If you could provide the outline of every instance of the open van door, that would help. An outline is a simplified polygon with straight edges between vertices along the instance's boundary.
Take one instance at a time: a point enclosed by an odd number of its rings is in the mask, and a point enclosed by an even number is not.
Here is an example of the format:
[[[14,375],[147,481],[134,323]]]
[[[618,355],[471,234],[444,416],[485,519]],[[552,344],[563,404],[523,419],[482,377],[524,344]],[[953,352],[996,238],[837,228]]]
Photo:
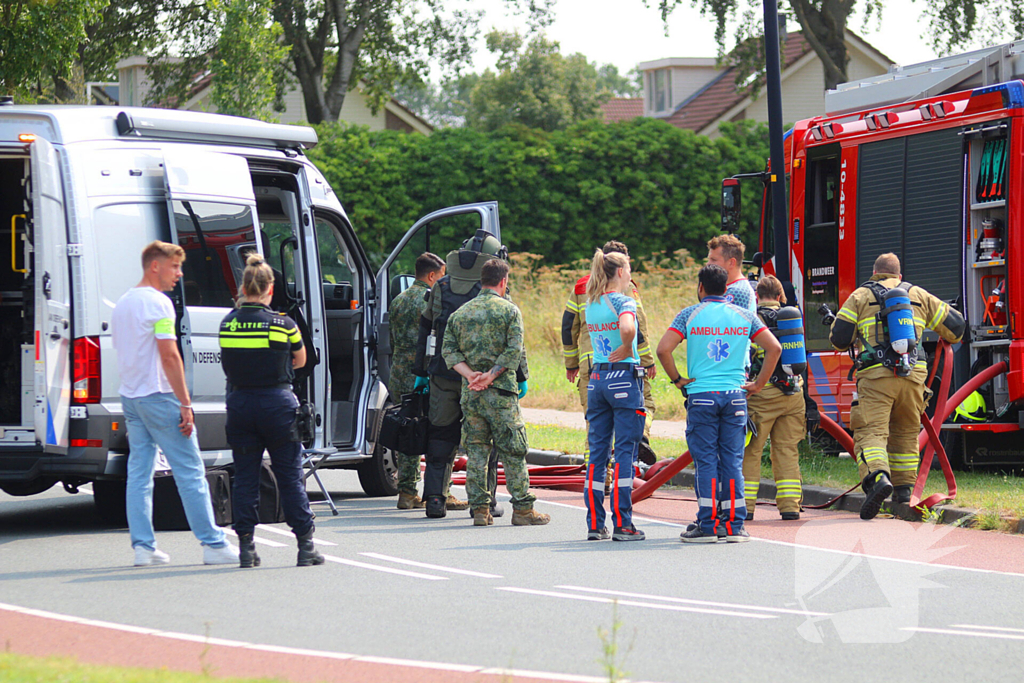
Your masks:
[[[71,326],[69,249],[62,186],[56,152],[48,141],[40,137],[31,143],[30,196],[32,209],[31,234],[35,288],[35,405],[34,422],[36,437],[47,453],[67,453],[68,444],[68,424],[71,398],[70,353]]]
[[[375,311],[375,323],[377,343],[377,361],[380,378],[387,385],[390,379],[391,350],[388,310],[392,300],[411,285],[415,278],[414,262],[417,257],[423,252],[434,251],[444,260],[448,252],[459,247],[464,240],[472,237],[477,229],[483,229],[501,241],[498,206],[497,202],[491,201],[441,209],[419,219],[407,232],[387,258],[376,276],[376,287],[378,302]],[[459,227],[454,234],[451,218],[463,216],[479,219],[460,222]]]
[[[185,367],[186,382],[194,403],[201,448],[207,450],[228,448],[223,431],[224,397],[224,376],[221,366],[218,334],[220,322],[233,307],[241,279],[244,249],[256,249],[261,244],[253,189],[248,163],[243,157],[220,153],[198,153],[193,149],[183,150],[168,146],[163,151],[171,241],[184,249],[186,254],[182,277],[176,290],[170,293],[179,317],[179,342]]]

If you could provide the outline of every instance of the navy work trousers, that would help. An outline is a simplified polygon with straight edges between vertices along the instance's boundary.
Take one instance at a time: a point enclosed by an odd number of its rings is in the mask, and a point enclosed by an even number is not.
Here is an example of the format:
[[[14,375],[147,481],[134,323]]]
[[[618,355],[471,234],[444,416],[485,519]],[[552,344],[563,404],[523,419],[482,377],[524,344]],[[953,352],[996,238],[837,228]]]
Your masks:
[[[696,467],[696,483],[695,490],[698,500],[697,522],[705,534],[716,534],[723,525],[725,533],[731,535],[742,529],[746,514],[742,469],[747,411],[745,391],[740,390],[721,392],[705,392],[690,394],[687,403],[687,423],[686,430],[687,444]],[[719,503],[716,515],[716,498]]]
[[[299,401],[291,390],[280,388],[250,389],[235,389],[227,397],[226,437],[233,450],[235,474],[232,492],[233,526],[237,533],[252,533],[259,520],[259,481],[264,449],[269,452],[272,469],[276,478],[282,507],[286,521],[296,536],[304,536],[314,530],[313,515],[310,508],[301,465],[301,444],[296,440],[293,430]]]
[[[590,456],[587,466],[585,494],[588,527],[590,531],[602,529],[605,523],[604,496],[604,484],[614,433],[615,445],[615,460],[611,493],[615,528],[631,528],[631,498],[634,464],[646,417],[643,394],[643,380],[638,378],[630,363],[598,363],[592,370],[588,384],[588,402],[586,416],[589,423],[588,437]]]

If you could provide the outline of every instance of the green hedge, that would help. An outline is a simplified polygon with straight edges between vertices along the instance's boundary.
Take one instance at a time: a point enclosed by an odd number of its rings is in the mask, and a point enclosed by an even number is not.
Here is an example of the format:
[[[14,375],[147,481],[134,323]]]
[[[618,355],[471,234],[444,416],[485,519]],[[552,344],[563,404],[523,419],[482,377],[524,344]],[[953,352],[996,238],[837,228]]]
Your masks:
[[[371,257],[378,261],[419,216],[447,206],[486,200],[499,201],[503,238],[510,250],[542,254],[550,264],[590,257],[595,246],[613,238],[623,240],[635,254],[670,253],[682,247],[701,257],[706,239],[719,232],[720,180],[735,173],[763,170],[768,153],[767,127],[749,122],[723,125],[723,135],[713,140],[653,119],[643,118],[611,125],[592,120],[564,130],[549,133],[513,125],[491,133],[465,128],[440,129],[428,137],[340,124],[318,125],[319,145],[308,153],[335,189]],[[747,183],[742,238],[750,244],[755,239],[760,190]]]

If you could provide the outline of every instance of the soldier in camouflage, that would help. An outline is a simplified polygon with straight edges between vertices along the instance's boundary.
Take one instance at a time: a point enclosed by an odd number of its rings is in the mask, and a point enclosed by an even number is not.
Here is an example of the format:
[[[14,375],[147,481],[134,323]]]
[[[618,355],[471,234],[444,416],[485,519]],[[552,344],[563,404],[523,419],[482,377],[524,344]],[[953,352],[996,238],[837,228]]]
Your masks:
[[[504,465],[507,489],[510,493],[514,510],[512,525],[542,525],[550,522],[550,517],[533,510],[535,498],[529,491],[529,479],[525,459],[527,444],[524,423],[518,401],[526,393],[525,380],[517,385],[515,374],[524,356],[522,313],[512,302],[504,298],[508,284],[508,262],[493,258],[482,266],[480,274],[481,289],[476,298],[460,307],[450,316],[442,348],[442,355],[447,367],[463,377],[461,405],[464,416],[463,437],[468,454],[467,489],[475,527],[493,524],[491,492],[487,480],[496,473],[488,472],[492,446],[498,450],[498,458]]]
[[[388,388],[393,401],[398,402],[403,394],[413,393],[415,377],[413,370],[419,333],[419,321],[425,297],[437,280],[445,274],[446,267],[443,259],[431,252],[420,254],[415,263],[416,279],[410,287],[399,294],[392,302],[389,309],[390,336],[392,359]],[[395,452],[398,475],[398,487],[399,491],[397,508],[403,510],[425,507],[418,493],[417,486],[420,479],[420,457]]]

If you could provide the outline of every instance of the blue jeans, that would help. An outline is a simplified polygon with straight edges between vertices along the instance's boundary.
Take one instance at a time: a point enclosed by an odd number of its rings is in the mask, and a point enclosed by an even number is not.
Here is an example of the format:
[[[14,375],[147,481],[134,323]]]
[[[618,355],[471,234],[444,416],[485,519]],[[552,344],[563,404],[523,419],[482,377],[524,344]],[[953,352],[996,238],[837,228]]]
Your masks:
[[[232,495],[234,529],[238,534],[252,533],[259,520],[258,510],[260,474],[264,450],[269,452],[272,470],[277,482],[281,504],[287,523],[297,536],[304,536],[312,532],[314,527],[301,464],[301,446],[293,432],[298,404],[296,396],[291,390],[275,388],[258,388],[232,390],[226,401],[227,412],[226,433],[227,439],[233,450],[235,473]]]
[[[200,456],[197,437],[194,429],[190,439],[180,432],[180,403],[172,393],[158,393],[136,398],[121,397],[128,434],[130,452],[127,463],[126,508],[132,546],[154,550],[156,546],[152,518],[152,497],[157,448],[161,449],[170,465],[188,523],[196,538],[204,545],[218,548],[226,545],[224,531],[215,524],[203,462]]]
[[[733,534],[742,529],[746,514],[742,468],[747,412],[746,395],[741,389],[727,392],[706,392],[690,394],[688,400],[686,433],[687,443],[696,468],[696,481],[695,490],[698,500],[697,521],[702,531],[709,534],[718,533],[720,525],[724,525],[725,533]],[[716,515],[716,497],[719,503]]]
[[[590,456],[587,466],[585,493],[588,529],[594,531],[604,527],[605,513],[603,502],[606,470],[610,455],[613,433],[615,441],[615,462],[611,494],[615,528],[631,528],[631,498],[634,464],[646,417],[643,394],[643,380],[636,377],[632,368],[626,363],[607,364],[601,363],[594,366],[589,379],[586,417],[589,423],[588,439]]]

